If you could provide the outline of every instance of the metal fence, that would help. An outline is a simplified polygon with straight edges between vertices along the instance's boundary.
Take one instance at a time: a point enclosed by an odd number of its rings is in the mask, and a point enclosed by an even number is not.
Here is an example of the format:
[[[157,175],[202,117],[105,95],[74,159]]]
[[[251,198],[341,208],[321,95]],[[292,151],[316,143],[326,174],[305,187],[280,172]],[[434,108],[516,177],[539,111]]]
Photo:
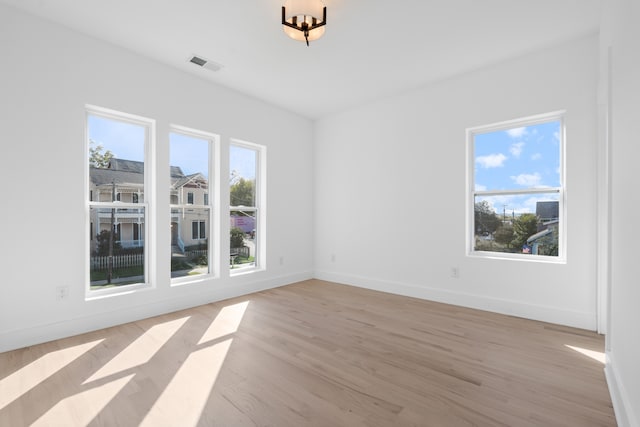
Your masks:
[[[144,254],[137,253],[139,254],[125,254],[113,256],[113,268],[123,268],[127,267],[140,266],[144,264]],[[90,258],[90,270],[104,270],[108,269],[109,265],[109,256],[96,256]]]

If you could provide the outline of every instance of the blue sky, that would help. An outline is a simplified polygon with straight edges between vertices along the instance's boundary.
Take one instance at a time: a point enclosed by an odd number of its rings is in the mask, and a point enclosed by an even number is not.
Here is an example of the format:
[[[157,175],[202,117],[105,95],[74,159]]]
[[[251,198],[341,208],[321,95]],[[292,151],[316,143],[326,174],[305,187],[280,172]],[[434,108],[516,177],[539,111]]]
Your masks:
[[[474,138],[474,181],[476,191],[509,190],[552,187],[560,187],[560,135],[561,129],[559,120],[545,123],[478,134]],[[556,193],[538,195],[477,197],[476,201],[487,200],[498,213],[516,213],[535,212],[535,205],[538,200],[558,200]]]
[[[103,151],[110,150],[116,158],[129,160],[144,161],[144,127],[91,115],[89,115],[88,124],[89,139],[95,142],[94,147],[99,144],[103,146]],[[174,132],[170,134],[170,165],[179,166],[186,175],[200,172],[208,178],[208,145],[206,140]],[[230,148],[230,171],[236,170],[238,175],[250,180],[255,178],[257,161],[256,151],[233,145]]]

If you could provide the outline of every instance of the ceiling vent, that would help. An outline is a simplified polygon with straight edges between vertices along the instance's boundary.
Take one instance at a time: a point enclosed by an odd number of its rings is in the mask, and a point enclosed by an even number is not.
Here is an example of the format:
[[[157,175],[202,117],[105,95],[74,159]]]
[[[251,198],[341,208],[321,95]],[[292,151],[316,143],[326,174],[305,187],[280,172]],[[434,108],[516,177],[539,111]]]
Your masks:
[[[203,56],[192,55],[189,59],[188,61],[201,67],[215,72],[220,70],[222,67],[222,65],[214,62],[202,57]]]

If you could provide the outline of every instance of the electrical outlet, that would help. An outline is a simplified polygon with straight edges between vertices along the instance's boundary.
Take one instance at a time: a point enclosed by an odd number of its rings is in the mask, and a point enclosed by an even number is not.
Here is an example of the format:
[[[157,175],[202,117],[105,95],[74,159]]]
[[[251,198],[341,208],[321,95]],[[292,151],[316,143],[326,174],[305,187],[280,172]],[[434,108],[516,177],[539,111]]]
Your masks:
[[[56,287],[56,300],[61,301],[67,299],[69,295],[69,287],[67,286],[60,286]]]
[[[450,276],[453,278],[459,278],[459,276],[460,272],[458,267],[451,267],[450,272]]]

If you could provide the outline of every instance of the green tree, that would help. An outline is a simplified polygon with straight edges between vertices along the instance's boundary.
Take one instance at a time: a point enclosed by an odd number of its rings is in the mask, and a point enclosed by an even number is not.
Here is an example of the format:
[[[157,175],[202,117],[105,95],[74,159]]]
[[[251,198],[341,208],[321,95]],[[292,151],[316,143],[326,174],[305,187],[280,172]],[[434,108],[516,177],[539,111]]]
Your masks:
[[[244,238],[245,234],[243,230],[237,227],[235,227],[230,230],[230,247],[233,248],[240,248],[244,246]]]
[[[507,224],[503,224],[497,228],[495,233],[494,238],[496,242],[505,245],[508,249],[514,237],[513,226]]]
[[[111,159],[115,156],[113,154],[109,149],[103,152],[104,148],[101,144],[93,145],[97,143],[93,140],[90,140],[89,157],[89,164],[97,168],[107,168]]]
[[[241,177],[232,184],[230,188],[230,202],[231,206],[255,206],[255,180],[247,180]]]
[[[99,256],[109,256],[110,234],[111,234],[109,230],[103,230],[96,236],[97,240],[97,245],[96,254]],[[115,255],[122,250],[121,244],[116,241],[119,240],[119,236],[116,233],[112,242],[113,246],[112,250]]]
[[[491,206],[488,201],[484,200],[483,201],[476,203],[474,207],[475,227],[476,233],[480,234],[486,232],[493,234],[498,228],[500,226],[501,220]]]
[[[533,235],[537,233],[537,228],[538,220],[536,215],[531,213],[526,213],[528,214],[523,214],[513,220],[513,225],[514,237],[512,241],[512,245],[517,248],[519,248],[526,244],[528,238]]]

